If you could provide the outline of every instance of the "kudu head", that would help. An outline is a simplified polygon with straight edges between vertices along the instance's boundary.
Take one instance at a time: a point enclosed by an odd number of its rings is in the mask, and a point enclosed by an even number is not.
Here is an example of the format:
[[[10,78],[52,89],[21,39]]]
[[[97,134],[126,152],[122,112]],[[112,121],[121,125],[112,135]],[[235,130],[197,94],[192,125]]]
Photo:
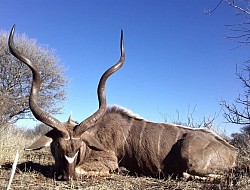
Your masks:
[[[104,115],[106,111],[106,101],[105,88],[106,80],[115,72],[120,68],[121,68],[125,60],[125,54],[123,40],[123,33],[121,30],[121,34],[120,45],[121,55],[119,60],[116,64],[111,67],[103,74],[101,78],[97,89],[99,104],[99,109],[92,115],[83,121],[79,124],[76,124],[71,118],[65,123],[61,122],[45,111],[38,105],[37,101],[41,83],[41,77],[36,65],[34,65],[30,59],[16,49],[14,45],[13,36],[14,38],[15,24],[10,33],[8,43],[11,54],[28,66],[31,70],[33,75],[32,85],[30,94],[29,99],[29,103],[30,109],[37,120],[38,120],[49,126],[53,129],[39,139],[26,150],[31,150],[43,148],[45,146],[51,145],[51,151],[55,159],[55,163],[57,170],[57,178],[64,180],[75,179],[76,176],[75,171],[75,166],[79,161],[81,154],[85,154],[85,152],[80,152],[82,146],[88,147],[94,150],[100,151],[105,150],[101,143],[88,132],[88,129],[92,127],[101,120]]]

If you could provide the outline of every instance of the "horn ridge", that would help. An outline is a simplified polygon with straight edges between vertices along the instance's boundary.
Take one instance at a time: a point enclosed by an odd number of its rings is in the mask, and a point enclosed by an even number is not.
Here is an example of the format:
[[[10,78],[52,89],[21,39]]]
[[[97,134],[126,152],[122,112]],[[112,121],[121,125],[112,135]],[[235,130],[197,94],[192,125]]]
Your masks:
[[[90,127],[91,127],[99,121],[104,115],[106,111],[107,106],[106,99],[106,92],[105,90],[106,82],[109,77],[123,66],[125,59],[124,41],[123,38],[123,32],[121,29],[120,45],[120,49],[121,53],[119,61],[111,67],[101,76],[98,86],[97,90],[99,105],[99,109],[93,114],[89,117],[83,121],[78,125],[75,128],[75,132],[76,136],[79,136],[80,135]]]
[[[26,57],[15,48],[14,42],[13,37],[14,39],[15,25],[13,25],[13,26],[10,33],[8,43],[9,49],[12,55],[14,56],[25,64],[31,69],[33,78],[32,83],[29,99],[29,105],[32,112],[35,118],[53,128],[61,133],[63,137],[67,137],[68,136],[68,132],[60,121],[50,115],[39,107],[37,103],[38,96],[39,90],[40,92],[41,80],[41,76],[36,66]]]

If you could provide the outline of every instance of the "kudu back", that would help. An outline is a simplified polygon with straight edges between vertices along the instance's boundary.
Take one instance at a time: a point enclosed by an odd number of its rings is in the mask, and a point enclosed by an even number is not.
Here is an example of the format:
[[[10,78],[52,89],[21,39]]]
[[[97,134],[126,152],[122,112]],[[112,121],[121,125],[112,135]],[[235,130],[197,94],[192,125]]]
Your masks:
[[[46,146],[50,146],[52,154],[55,160],[55,170],[57,178],[63,180],[76,179],[76,174],[87,175],[107,175],[115,171],[121,166],[132,172],[142,175],[146,175],[154,177],[161,177],[169,174],[180,175],[186,172],[192,175],[205,176],[212,174],[222,174],[235,166],[238,150],[212,131],[205,129],[197,129],[171,124],[149,122],[128,112],[126,109],[115,106],[107,108],[105,92],[105,88],[106,80],[115,72],[122,67],[125,60],[125,54],[123,40],[123,33],[121,32],[120,48],[121,52],[120,58],[118,62],[107,70],[102,76],[98,85],[98,91],[99,109],[92,115],[77,125],[70,117],[66,123],[61,122],[40,108],[37,103],[41,82],[40,74],[35,65],[23,54],[15,48],[13,40],[15,26],[13,26],[8,41],[10,52],[17,58],[29,67],[33,75],[32,85],[29,100],[30,108],[35,118],[52,128],[52,130],[47,133],[26,149],[29,150],[40,149]]]

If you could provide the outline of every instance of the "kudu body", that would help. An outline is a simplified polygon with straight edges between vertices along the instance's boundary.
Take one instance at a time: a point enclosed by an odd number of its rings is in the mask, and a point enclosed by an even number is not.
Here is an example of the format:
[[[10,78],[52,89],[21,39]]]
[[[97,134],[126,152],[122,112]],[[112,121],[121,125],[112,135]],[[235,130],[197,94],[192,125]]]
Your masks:
[[[51,127],[53,129],[33,143],[27,150],[39,149],[50,145],[52,154],[55,160],[56,174],[58,178],[68,180],[76,177],[76,174],[95,175],[106,175],[122,166],[132,172],[143,175],[147,175],[155,177],[163,176],[169,174],[181,175],[186,172],[192,175],[205,176],[212,174],[220,174],[234,167],[237,155],[237,150],[231,145],[216,134],[206,129],[196,129],[170,124],[150,122],[129,113],[124,108],[114,107],[106,108],[105,85],[107,78],[119,69],[123,64],[125,59],[125,55],[123,43],[123,35],[121,32],[121,53],[120,60],[113,66],[104,73],[99,82],[98,89],[99,109],[91,116],[77,125],[71,118],[65,123],[59,121],[40,108],[37,104],[37,100],[41,82],[40,75],[34,64],[14,47],[13,37],[15,27],[13,27],[9,39],[9,47],[12,54],[19,59],[29,67],[33,74],[33,79],[29,102],[31,111],[37,119]]]

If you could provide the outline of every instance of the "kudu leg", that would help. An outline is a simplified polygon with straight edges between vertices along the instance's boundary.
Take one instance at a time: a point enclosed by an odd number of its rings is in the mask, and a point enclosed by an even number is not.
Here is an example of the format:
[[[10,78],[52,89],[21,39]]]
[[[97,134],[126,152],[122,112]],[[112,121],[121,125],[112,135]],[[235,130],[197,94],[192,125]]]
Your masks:
[[[76,173],[85,176],[107,176],[111,174],[113,172],[118,169],[118,160],[114,152],[112,151],[93,151],[92,154],[91,159],[76,167]]]

